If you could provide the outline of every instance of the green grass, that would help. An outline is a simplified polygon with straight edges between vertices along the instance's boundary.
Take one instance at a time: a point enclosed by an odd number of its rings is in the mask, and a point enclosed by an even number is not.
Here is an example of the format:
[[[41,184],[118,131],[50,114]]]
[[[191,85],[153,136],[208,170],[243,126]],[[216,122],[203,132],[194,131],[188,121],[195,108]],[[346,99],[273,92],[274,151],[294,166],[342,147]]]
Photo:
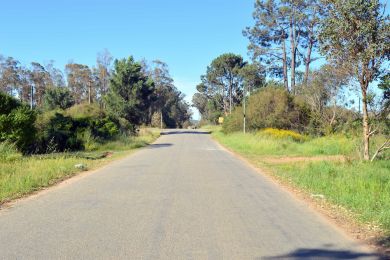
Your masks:
[[[290,156],[307,156],[330,155],[356,155],[356,150],[359,146],[359,139],[355,137],[337,136],[324,137],[312,139],[302,143],[294,141],[290,139],[279,139],[266,136],[257,135],[252,133],[246,134],[241,133],[225,134],[219,131],[214,131],[213,135],[217,140],[243,154],[252,155],[279,156],[287,155]]]
[[[265,167],[277,177],[309,193],[324,195],[327,201],[345,208],[352,212],[356,219],[364,223],[371,223],[380,226],[385,232],[390,232],[390,167],[389,152],[382,155],[382,159],[371,163],[360,160],[360,138],[337,135],[311,139],[302,143],[287,139],[283,140],[254,134],[231,133],[226,135],[214,128],[213,137],[222,144],[245,157],[254,164]],[[296,162],[287,160],[283,161],[266,161],[271,157],[281,157],[285,158],[298,156],[302,157],[331,156],[340,155],[345,156],[347,160],[329,160],[325,157],[321,157],[321,160],[308,160]],[[372,147],[378,146],[383,141],[384,137],[375,137]]]
[[[0,144],[0,205],[5,202],[25,195],[56,183],[61,180],[68,178],[82,171],[82,170],[75,168],[75,164],[84,164],[89,169],[94,169],[116,159],[128,154],[132,151],[137,148],[143,147],[152,142],[159,136],[159,130],[147,130],[143,129],[138,137],[122,137],[117,140],[109,142],[99,145],[96,151],[91,152],[61,153],[44,155],[22,156],[13,149],[11,145],[7,144]],[[112,156],[101,159],[103,152],[112,152]]]

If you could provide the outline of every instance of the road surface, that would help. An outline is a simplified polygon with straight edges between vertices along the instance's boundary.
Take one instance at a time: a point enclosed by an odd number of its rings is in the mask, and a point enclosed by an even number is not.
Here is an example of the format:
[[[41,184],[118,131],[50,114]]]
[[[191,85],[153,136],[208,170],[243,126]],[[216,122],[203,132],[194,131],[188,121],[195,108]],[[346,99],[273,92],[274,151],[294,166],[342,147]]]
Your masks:
[[[11,208],[0,210],[0,259],[282,259],[361,259],[376,257],[342,234],[304,204],[296,200],[269,180],[214,143],[209,135],[201,132],[172,130],[167,132],[153,145],[69,184],[54,188],[34,198],[20,201]]]

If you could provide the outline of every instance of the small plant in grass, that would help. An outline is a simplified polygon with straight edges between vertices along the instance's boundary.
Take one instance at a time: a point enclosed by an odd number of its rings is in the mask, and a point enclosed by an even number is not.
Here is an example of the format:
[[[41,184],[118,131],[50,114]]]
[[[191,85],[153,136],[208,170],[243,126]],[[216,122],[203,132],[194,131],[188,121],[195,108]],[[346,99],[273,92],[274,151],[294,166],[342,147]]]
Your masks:
[[[14,144],[7,142],[1,142],[0,145],[0,162],[9,162],[14,161],[23,157],[21,153],[17,151],[15,144]]]

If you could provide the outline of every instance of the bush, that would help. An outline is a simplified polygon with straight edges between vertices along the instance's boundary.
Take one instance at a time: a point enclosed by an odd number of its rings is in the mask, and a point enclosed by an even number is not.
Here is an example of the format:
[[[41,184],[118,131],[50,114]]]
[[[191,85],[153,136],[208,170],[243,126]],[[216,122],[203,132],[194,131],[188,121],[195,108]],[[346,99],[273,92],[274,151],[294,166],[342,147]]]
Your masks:
[[[7,141],[15,144],[18,150],[24,153],[28,152],[31,145],[34,141],[36,131],[34,125],[36,117],[36,113],[26,106],[15,99],[3,93],[0,93],[0,142]]]
[[[305,101],[301,98],[290,95],[287,91],[280,87],[267,87],[261,89],[257,92],[249,97],[247,109],[247,129],[250,131],[266,128],[291,129],[300,132],[304,132],[309,124],[310,118],[310,111]],[[227,133],[237,131],[241,131],[243,128],[243,114],[242,107],[237,107],[233,113],[226,118],[223,127],[223,132]]]
[[[240,131],[244,130],[243,129],[243,111],[242,107],[237,107],[232,113],[232,114],[226,117],[225,116],[224,122],[222,126],[222,132],[226,133],[230,133]]]
[[[64,87],[59,87],[55,88],[50,88],[46,90],[43,100],[45,109],[49,110],[60,109],[66,109],[70,107],[74,104],[74,100],[71,93],[68,88]]]
[[[306,125],[308,125],[310,114],[309,110],[304,101],[304,100],[291,96],[285,89],[278,87],[267,87],[262,89],[250,97],[248,103],[248,124],[250,128],[255,130],[269,127],[283,129],[291,129],[299,131],[303,131]]]
[[[269,136],[273,138],[280,139],[291,139],[294,141],[298,142],[302,142],[306,141],[307,138],[304,136],[296,132],[291,130],[287,130],[271,128],[267,128],[265,129],[260,131],[256,134],[263,136]]]
[[[17,108],[21,106],[21,103],[16,99],[0,91],[0,114],[9,114],[12,110]]]
[[[100,108],[98,104],[92,103],[94,104],[83,103],[82,104],[78,104],[73,106],[66,110],[64,114],[67,116],[78,119],[79,118],[101,118],[105,116],[105,115],[104,111]]]
[[[83,148],[82,141],[78,138],[77,133],[77,122],[73,119],[58,112],[48,112],[50,113],[45,113],[39,116],[36,123],[36,126],[39,132],[39,136],[36,148],[36,152],[41,153],[60,152],[68,150],[78,150]]]

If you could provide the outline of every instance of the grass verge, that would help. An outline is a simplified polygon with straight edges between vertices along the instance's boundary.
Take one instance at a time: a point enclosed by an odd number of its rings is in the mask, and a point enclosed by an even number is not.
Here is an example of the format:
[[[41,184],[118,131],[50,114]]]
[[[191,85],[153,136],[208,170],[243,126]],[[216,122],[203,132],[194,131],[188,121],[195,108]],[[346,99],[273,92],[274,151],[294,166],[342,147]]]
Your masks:
[[[248,134],[237,133],[227,134],[222,133],[218,127],[208,127],[212,132],[213,137],[224,146],[241,155],[254,165],[265,170],[279,180],[293,188],[297,188],[308,195],[318,195],[328,203],[347,210],[351,217],[360,224],[377,230],[379,234],[384,235],[383,243],[390,243],[390,162],[388,153],[379,160],[372,162],[364,162],[359,159],[359,145],[360,141],[358,137],[348,137],[340,135],[316,138],[303,142],[296,142],[290,139],[279,139],[252,133]],[[374,141],[373,147],[379,144],[381,140]],[[343,157],[343,160],[331,159]],[[385,245],[381,245],[390,248],[390,244]]]
[[[109,162],[129,154],[136,149],[147,145],[155,140],[159,135],[159,131],[155,129],[142,129],[138,137],[121,137],[114,141],[107,142],[98,146],[96,150],[92,152],[62,153],[44,155],[22,156],[13,150],[11,145],[2,144],[0,148],[0,177],[0,205],[13,199],[19,198],[25,195],[57,183],[62,180],[66,179],[82,171],[95,169]],[[74,167],[78,164],[83,166],[79,168]],[[111,156],[102,156],[107,154]]]

